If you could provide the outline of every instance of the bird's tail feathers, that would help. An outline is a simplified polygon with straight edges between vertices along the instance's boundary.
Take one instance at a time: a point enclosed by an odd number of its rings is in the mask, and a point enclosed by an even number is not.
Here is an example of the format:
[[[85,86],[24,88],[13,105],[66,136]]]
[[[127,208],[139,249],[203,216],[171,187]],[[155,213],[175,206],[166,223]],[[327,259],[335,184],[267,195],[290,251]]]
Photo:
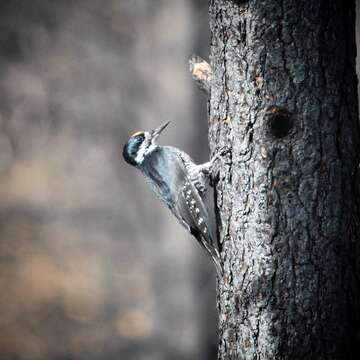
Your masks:
[[[203,238],[202,244],[203,246],[210,255],[215,265],[217,273],[220,278],[223,277],[224,271],[222,263],[219,252],[218,251],[213,245],[208,243],[205,238],[204,240]]]
[[[224,271],[221,260],[220,255],[217,249],[213,244],[210,234],[207,231],[206,236],[200,232],[197,228],[190,228],[190,231],[192,235],[196,238],[199,243],[207,252],[211,257],[215,265],[217,273],[220,278],[223,277]]]

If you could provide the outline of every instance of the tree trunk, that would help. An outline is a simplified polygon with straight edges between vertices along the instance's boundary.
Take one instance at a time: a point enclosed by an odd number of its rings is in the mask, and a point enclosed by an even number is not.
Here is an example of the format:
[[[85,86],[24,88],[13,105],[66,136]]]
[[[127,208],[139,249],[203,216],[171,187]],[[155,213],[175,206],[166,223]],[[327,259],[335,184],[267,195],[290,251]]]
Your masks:
[[[356,357],[354,350],[357,299],[356,284],[356,258],[358,211],[356,200],[359,136],[355,63],[355,9],[353,1],[262,0],[241,1],[210,0],[211,60],[213,75],[210,91],[209,111],[210,127],[209,137],[212,151],[231,145],[231,152],[219,166],[215,196],[221,255],[224,262],[225,274],[218,284],[218,304],[220,319],[219,359],[351,359]]]

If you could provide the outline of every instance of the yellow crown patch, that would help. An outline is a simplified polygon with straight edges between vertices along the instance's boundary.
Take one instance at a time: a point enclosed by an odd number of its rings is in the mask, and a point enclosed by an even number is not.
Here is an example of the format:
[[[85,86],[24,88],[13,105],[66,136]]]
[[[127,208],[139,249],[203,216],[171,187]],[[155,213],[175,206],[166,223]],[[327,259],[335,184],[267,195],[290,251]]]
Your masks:
[[[135,137],[143,133],[142,131],[138,131],[134,133],[130,136],[132,137]]]

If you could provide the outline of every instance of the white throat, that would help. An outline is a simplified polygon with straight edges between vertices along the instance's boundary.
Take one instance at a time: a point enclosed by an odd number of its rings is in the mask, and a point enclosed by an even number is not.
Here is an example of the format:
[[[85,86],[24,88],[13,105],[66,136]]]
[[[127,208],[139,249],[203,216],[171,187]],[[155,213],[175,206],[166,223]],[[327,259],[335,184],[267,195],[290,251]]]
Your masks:
[[[151,145],[147,145],[146,146],[145,141],[140,147],[135,159],[135,160],[137,164],[141,164],[148,155],[156,149],[158,145],[153,143],[149,144]]]

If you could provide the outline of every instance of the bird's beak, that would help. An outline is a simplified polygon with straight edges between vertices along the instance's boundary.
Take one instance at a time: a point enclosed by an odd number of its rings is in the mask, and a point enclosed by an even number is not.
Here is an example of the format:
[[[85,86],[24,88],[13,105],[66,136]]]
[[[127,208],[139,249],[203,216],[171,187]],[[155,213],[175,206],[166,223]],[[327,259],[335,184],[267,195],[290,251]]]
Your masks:
[[[159,127],[155,129],[151,132],[151,140],[154,141],[155,141],[164,129],[169,125],[170,121],[168,121]]]

